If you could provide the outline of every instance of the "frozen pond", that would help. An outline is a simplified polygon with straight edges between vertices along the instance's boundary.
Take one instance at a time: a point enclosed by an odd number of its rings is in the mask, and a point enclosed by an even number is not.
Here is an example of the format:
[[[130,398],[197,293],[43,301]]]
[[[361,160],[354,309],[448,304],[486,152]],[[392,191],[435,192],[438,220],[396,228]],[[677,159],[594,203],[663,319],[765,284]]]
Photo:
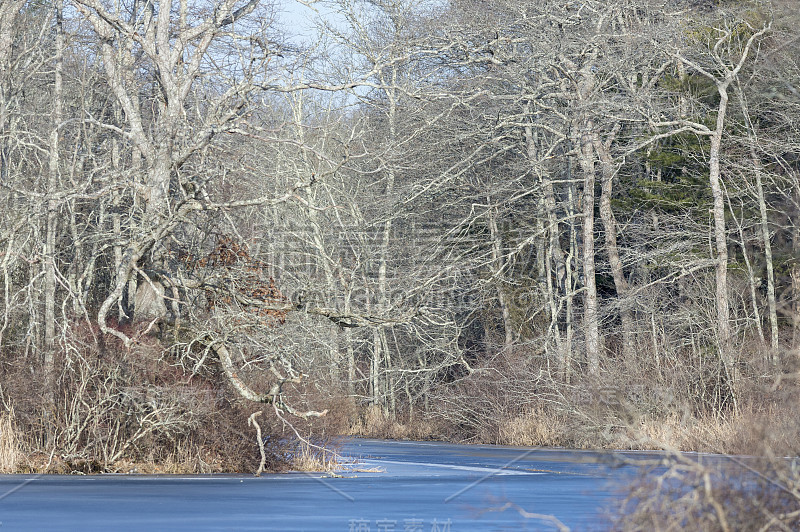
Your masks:
[[[207,476],[0,476],[0,521],[4,530],[267,530],[387,532],[391,531],[558,530],[553,524],[535,519],[524,519],[517,510],[495,511],[510,502],[531,513],[552,514],[574,530],[603,529],[602,510],[618,496],[615,487],[630,480],[636,468],[629,465],[615,466],[612,453],[417,442],[397,442],[357,439],[342,445],[342,454],[359,459],[359,469],[377,469],[381,472],[341,471],[341,478],[327,475],[297,473],[256,477],[241,475]],[[645,458],[645,453],[623,453],[627,456]]]

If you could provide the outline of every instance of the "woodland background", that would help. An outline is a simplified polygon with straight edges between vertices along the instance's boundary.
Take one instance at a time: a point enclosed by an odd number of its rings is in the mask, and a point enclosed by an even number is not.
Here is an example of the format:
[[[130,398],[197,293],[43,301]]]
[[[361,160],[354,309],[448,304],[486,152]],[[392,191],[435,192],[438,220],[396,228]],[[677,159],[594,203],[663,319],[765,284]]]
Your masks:
[[[0,9],[0,393],[3,404],[2,467],[8,471],[128,471],[252,471],[261,459],[252,422],[261,423],[268,467],[280,468],[296,456],[298,436],[314,444],[338,433],[572,447],[667,448],[740,452],[796,452],[800,326],[800,8],[795,1],[673,0],[328,1],[308,4],[319,13],[317,32],[298,37],[279,23],[279,5],[257,0],[4,0]]]

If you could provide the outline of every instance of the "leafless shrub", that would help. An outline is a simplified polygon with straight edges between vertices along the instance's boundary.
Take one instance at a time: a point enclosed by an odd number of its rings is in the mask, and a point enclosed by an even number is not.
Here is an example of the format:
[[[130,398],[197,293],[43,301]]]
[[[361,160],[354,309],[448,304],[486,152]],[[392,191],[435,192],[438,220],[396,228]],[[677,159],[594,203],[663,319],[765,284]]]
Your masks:
[[[620,509],[619,517],[614,521],[614,529],[630,531],[679,530],[717,531],[748,530],[797,530],[800,525],[800,465],[797,459],[767,458],[758,459],[714,456],[710,457],[677,455],[663,463],[644,468],[638,482],[634,484]]]
[[[25,357],[10,351],[3,366],[3,402],[13,406],[15,422],[10,411],[0,417],[0,459],[5,460],[3,470],[19,469],[25,460],[24,470],[57,473],[76,471],[87,473],[104,472],[173,473],[254,472],[259,464],[259,447],[247,428],[248,406],[228,385],[225,379],[209,370],[197,375],[185,372],[156,338],[144,335],[129,350],[114,338],[99,343],[100,332],[77,321],[65,337],[63,351],[56,357],[58,372],[52,397],[42,393],[43,387],[34,373],[27,371]],[[296,436],[273,416],[261,422],[266,457],[265,466],[268,470],[286,469],[291,461],[289,450]]]
[[[796,458],[800,452],[800,422],[796,415],[799,389],[795,383],[773,375],[771,379],[750,377],[745,387],[749,392],[740,395],[740,410],[729,415],[688,421],[695,426],[685,430],[680,439],[683,448],[736,454],[686,455],[675,452],[667,461],[643,465],[638,481],[631,486],[614,522],[614,528],[621,530],[686,530],[719,531],[742,530],[797,530],[800,526],[800,461]],[[658,439],[666,449],[675,436]]]

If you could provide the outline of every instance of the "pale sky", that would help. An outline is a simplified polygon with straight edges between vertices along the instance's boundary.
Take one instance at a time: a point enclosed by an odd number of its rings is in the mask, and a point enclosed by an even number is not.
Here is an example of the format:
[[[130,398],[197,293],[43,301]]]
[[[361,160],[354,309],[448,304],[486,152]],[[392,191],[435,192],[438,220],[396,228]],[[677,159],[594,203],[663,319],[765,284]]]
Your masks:
[[[321,1],[313,5],[313,9],[295,0],[278,0],[278,17],[287,35],[294,37],[303,38],[301,36],[312,37],[315,31],[314,24],[314,19],[319,17],[321,13],[327,13],[327,16],[332,16],[331,10],[325,7]]]

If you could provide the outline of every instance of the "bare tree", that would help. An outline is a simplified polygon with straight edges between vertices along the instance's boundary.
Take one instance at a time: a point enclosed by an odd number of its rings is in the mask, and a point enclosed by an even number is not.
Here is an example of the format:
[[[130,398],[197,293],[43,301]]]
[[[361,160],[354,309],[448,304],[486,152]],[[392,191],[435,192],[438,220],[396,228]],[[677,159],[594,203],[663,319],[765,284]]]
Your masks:
[[[727,234],[725,224],[725,206],[723,190],[721,184],[720,157],[729,98],[728,89],[737,79],[740,72],[748,60],[752,48],[767,32],[771,25],[767,22],[761,27],[755,27],[748,22],[736,20],[714,28],[707,41],[700,43],[708,46],[708,57],[710,64],[702,64],[699,58],[687,57],[683,51],[675,51],[675,57],[688,67],[704,76],[714,83],[720,99],[716,113],[716,123],[713,130],[704,124],[682,120],[673,123],[677,125],[688,125],[694,133],[710,136],[711,144],[708,157],[709,171],[709,181],[713,197],[714,233],[716,251],[716,294],[717,330],[721,358],[729,377],[733,382],[737,381],[735,356],[732,351],[727,272],[728,268]],[[746,40],[738,35],[740,25],[744,25],[749,33]]]

